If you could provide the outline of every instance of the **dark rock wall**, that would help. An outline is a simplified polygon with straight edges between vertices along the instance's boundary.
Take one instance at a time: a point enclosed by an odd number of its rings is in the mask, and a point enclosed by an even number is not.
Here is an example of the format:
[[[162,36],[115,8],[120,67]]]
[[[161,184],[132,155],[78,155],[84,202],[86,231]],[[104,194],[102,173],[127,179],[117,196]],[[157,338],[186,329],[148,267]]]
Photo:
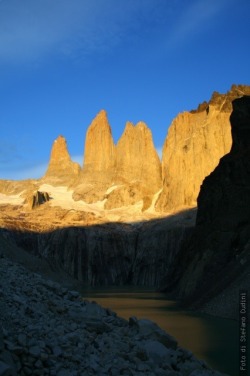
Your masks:
[[[12,232],[11,237],[18,246],[48,261],[52,267],[62,269],[70,275],[88,285],[98,286],[109,285],[126,285],[158,287],[165,281],[170,267],[183,242],[189,237],[192,230],[193,219],[190,224],[178,223],[173,224],[168,218],[160,220],[152,221],[136,224],[107,224],[94,226],[65,228],[48,233]],[[193,218],[196,212],[192,211]]]
[[[203,182],[198,199],[197,221],[193,236],[183,246],[176,259],[168,280],[168,290],[187,300],[200,300],[204,301],[215,295],[233,282],[235,278],[241,274],[250,262],[250,242],[249,238],[250,230],[250,96],[245,96],[233,101],[233,111],[230,118],[232,129],[233,144],[230,153],[222,158],[218,166]]]

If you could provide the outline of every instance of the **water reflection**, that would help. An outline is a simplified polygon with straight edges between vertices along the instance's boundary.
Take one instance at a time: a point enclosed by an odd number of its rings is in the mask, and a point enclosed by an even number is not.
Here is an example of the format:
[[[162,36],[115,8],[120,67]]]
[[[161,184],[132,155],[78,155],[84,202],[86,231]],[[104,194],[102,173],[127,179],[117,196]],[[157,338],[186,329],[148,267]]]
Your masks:
[[[237,374],[238,370],[237,365],[237,323],[232,320],[213,318],[208,316],[195,314],[177,309],[174,301],[167,300],[164,294],[152,291],[138,290],[127,291],[126,289],[118,289],[112,288],[108,290],[90,289],[83,291],[83,297],[91,301],[95,301],[105,307],[117,312],[118,315],[126,319],[132,316],[139,318],[147,318],[157,323],[159,326],[172,335],[178,340],[179,345],[192,351],[197,357],[206,361],[211,367],[233,376]]]

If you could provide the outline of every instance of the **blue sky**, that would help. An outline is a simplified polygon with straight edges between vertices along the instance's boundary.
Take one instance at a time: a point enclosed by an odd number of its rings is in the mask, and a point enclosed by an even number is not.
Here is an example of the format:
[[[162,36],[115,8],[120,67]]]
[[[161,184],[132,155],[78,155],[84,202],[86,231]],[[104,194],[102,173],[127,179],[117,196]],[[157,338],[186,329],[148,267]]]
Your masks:
[[[0,0],[0,178],[10,179],[37,178],[44,174],[49,159],[52,143],[60,134],[66,137],[71,158],[82,163],[86,130],[94,117],[102,108],[107,111],[115,142],[117,142],[123,131],[126,121],[145,121],[152,131],[155,145],[160,151],[172,120],[180,112],[196,108],[199,103],[210,98],[212,91],[227,92],[233,84],[250,84],[250,26],[249,22],[250,0]]]

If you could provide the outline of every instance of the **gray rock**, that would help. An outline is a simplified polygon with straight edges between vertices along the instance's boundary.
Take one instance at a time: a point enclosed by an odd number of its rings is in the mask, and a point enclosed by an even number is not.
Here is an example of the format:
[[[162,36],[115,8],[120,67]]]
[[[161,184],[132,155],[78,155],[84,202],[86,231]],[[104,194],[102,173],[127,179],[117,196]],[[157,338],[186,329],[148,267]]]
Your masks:
[[[54,348],[53,346],[52,352],[53,350],[53,354],[57,357],[59,357],[63,355],[63,351],[62,350],[59,346],[55,346]]]
[[[106,313],[106,312],[104,308],[103,308],[99,305],[95,303],[89,303],[84,306],[83,310],[85,313],[85,315],[91,318],[99,318],[107,314]]]
[[[176,349],[177,345],[177,342],[175,338],[168,334],[164,331],[155,323],[150,320],[145,319],[137,320],[137,324],[141,334],[145,337],[153,339],[159,342],[168,348]]]
[[[11,366],[1,361],[0,362],[0,376],[15,376],[17,375],[15,371]]]
[[[24,374],[27,375],[32,375],[33,373],[33,372],[32,368],[26,366],[26,367],[23,368]]]
[[[25,376],[29,375],[40,376],[50,375],[59,376],[100,375],[105,376],[116,375],[142,376],[169,375],[171,364],[178,362],[178,366],[185,372],[191,372],[196,369],[204,369],[203,365],[191,354],[181,349],[174,350],[175,341],[150,320],[144,320],[130,319],[130,323],[94,303],[84,302],[77,298],[77,294],[73,294],[71,299],[67,299],[68,292],[63,293],[57,284],[39,278],[34,274],[29,273],[23,268],[3,258],[0,264],[0,284],[4,286],[5,298],[1,304],[0,327],[4,325],[4,330],[0,332],[0,359],[2,370],[0,376],[16,375]],[[18,303],[27,299],[27,306],[32,307],[33,315],[27,315],[23,309],[18,309],[24,305]],[[17,297],[16,302],[12,302],[13,293]],[[7,269],[9,273],[1,273]],[[42,308],[46,306],[46,313]],[[57,307],[63,307],[60,311]]]
[[[27,345],[27,338],[26,334],[22,333],[20,333],[17,338],[18,344],[21,346],[26,347]]]
[[[193,371],[188,375],[191,376],[227,376],[226,374],[222,374],[218,372],[210,370],[206,370],[202,369],[204,370],[197,370]]]
[[[2,329],[0,327],[0,350],[1,352],[4,348],[4,338]]]
[[[15,363],[12,355],[10,351],[5,350],[1,352],[0,353],[0,361],[1,361],[6,364],[8,364],[11,368],[15,369]]]
[[[157,341],[153,340],[148,340],[146,341],[145,341],[140,344],[140,348],[141,348],[147,353],[148,357],[148,358],[152,358],[155,362],[159,363],[160,362],[164,359],[166,362],[170,363],[171,361],[171,354],[169,350],[161,343]]]
[[[29,348],[29,353],[32,357],[36,358],[40,357],[41,351],[40,347],[38,346],[33,346]]]
[[[79,298],[80,296],[79,292],[75,291],[68,291],[67,298],[70,300],[75,300]]]

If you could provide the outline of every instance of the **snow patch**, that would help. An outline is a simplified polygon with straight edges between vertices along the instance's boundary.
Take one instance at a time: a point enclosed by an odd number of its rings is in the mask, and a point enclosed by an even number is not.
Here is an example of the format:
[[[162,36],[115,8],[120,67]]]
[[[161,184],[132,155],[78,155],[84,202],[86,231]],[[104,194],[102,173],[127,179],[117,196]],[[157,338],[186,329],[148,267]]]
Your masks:
[[[73,194],[73,190],[68,190],[68,186],[53,186],[48,184],[44,184],[39,187],[39,191],[46,191],[50,195],[51,199],[48,204],[52,206],[59,206],[64,209],[88,212],[91,212],[97,216],[107,220],[108,221],[115,221],[130,222],[137,221],[142,219],[149,219],[156,216],[159,216],[159,213],[157,214],[154,209],[155,203],[161,191],[157,192],[154,196],[152,204],[148,210],[142,213],[143,204],[142,200],[132,205],[106,210],[104,206],[107,199],[93,203],[89,204],[81,200],[75,201],[72,196]],[[111,192],[119,186],[114,185],[107,189],[106,194]]]
[[[0,204],[7,204],[16,205],[20,205],[24,203],[24,199],[20,196],[21,194],[22,193],[15,195],[8,195],[0,193]]]
[[[153,197],[151,205],[147,210],[144,211],[147,213],[149,213],[154,214],[155,212],[155,205],[157,200],[163,189],[162,187]]]
[[[115,189],[119,187],[118,185],[113,185],[107,189],[106,194],[108,194],[115,190]]]
[[[44,184],[39,187],[39,191],[44,191],[48,192],[51,198],[49,202],[51,206],[60,206],[61,208],[69,210],[72,209],[80,211],[91,212],[98,214],[104,210],[104,205],[107,199],[101,200],[103,201],[98,201],[92,204],[89,204],[83,201],[75,201],[72,196],[73,194],[73,190],[68,190],[68,186],[58,186],[56,187],[48,184]]]

